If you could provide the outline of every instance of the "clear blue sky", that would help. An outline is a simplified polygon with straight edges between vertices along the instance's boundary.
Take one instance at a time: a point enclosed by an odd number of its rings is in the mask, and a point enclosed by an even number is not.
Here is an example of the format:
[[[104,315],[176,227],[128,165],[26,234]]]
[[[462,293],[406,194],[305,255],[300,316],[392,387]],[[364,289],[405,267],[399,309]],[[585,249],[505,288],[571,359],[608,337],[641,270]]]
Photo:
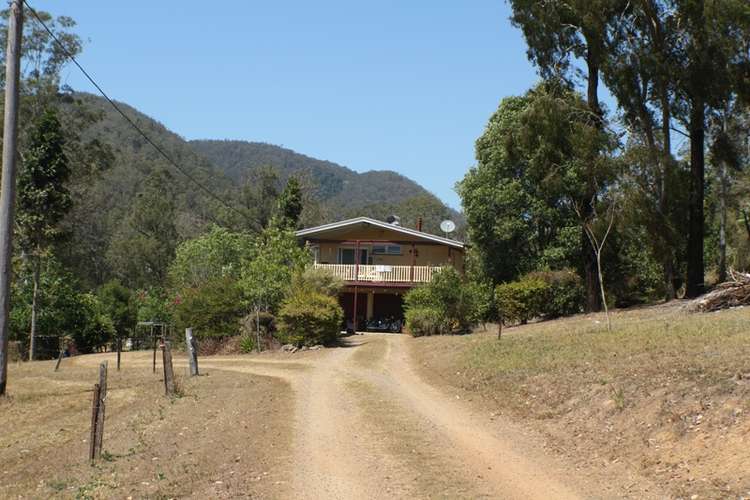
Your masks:
[[[363,2],[336,0],[303,1],[299,0],[201,2],[190,0],[155,1],[29,0],[35,8],[73,17],[78,23],[77,33],[87,42],[80,60],[113,98],[129,103],[186,138],[242,139],[282,145],[311,156],[340,163],[355,170],[392,169],[415,180],[456,208],[461,204],[452,188],[474,162],[473,144],[502,97],[523,92],[537,81],[536,73],[526,58],[523,37],[508,21],[509,9],[504,0],[427,0]],[[77,90],[94,91],[73,66],[67,67],[63,80]]]

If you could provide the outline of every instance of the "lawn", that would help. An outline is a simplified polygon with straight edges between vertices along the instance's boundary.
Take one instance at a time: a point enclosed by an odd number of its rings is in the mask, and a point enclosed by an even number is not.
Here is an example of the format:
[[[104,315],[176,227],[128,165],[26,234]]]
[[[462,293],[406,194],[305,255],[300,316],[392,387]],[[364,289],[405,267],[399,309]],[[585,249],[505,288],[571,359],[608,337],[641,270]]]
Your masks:
[[[750,307],[705,314],[686,314],[682,304],[675,302],[666,305],[614,312],[612,333],[607,332],[604,315],[586,315],[506,329],[498,341],[495,328],[469,336],[420,339],[414,352],[428,378],[460,391],[487,410],[526,422],[548,435],[550,446],[584,464],[603,466],[622,461],[639,473],[669,487],[678,496],[720,497],[750,495],[750,417]]]

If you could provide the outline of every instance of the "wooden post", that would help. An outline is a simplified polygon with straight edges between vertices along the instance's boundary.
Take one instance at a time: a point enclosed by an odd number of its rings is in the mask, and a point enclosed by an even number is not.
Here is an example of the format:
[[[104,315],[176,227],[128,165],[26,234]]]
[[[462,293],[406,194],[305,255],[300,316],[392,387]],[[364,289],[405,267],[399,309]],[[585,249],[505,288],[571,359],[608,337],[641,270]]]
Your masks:
[[[163,358],[163,367],[165,390],[166,395],[170,396],[175,393],[175,387],[170,342],[167,340],[163,340],[162,346]]]
[[[197,346],[193,333],[192,328],[186,328],[185,332],[186,338],[186,345],[188,354],[189,362],[190,376],[199,376],[198,367]]]
[[[116,341],[117,356],[116,357],[116,367],[117,371],[120,371],[121,359],[122,340],[119,336]]]
[[[100,388],[99,384],[94,384],[92,405],[91,424],[89,447],[89,459],[93,461],[96,456],[96,448],[97,425],[99,412],[100,392]]]
[[[4,119],[2,158],[2,171],[0,185],[0,396],[5,394],[7,381],[8,343],[10,331],[10,298],[11,286],[15,197],[16,187],[16,177],[20,62],[23,26],[23,0],[13,0],[9,7],[6,64]]]
[[[55,367],[54,371],[56,372],[58,371],[61,364],[62,359],[64,355],[64,349],[60,349],[60,350],[57,361]]]
[[[153,373],[156,373],[156,361],[157,343],[156,338],[154,332],[153,326],[152,324],[151,329],[152,344],[153,354]]]
[[[99,366],[99,399],[96,429],[96,455],[97,457],[101,455],[103,444],[103,436],[105,416],[105,412],[107,393],[107,372],[108,364],[106,360]]]

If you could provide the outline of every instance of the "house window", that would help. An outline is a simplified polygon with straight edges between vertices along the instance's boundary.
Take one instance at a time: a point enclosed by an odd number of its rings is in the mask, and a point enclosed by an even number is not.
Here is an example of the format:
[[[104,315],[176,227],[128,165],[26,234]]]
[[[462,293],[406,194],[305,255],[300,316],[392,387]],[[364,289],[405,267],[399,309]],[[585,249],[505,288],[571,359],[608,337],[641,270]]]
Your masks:
[[[401,255],[401,245],[388,244],[388,245],[381,244],[379,245],[373,245],[373,254],[378,255]]]
[[[341,264],[353,265],[356,261],[355,256],[355,248],[339,248],[338,257],[338,263]],[[360,265],[366,265],[372,261],[367,248],[360,248]]]

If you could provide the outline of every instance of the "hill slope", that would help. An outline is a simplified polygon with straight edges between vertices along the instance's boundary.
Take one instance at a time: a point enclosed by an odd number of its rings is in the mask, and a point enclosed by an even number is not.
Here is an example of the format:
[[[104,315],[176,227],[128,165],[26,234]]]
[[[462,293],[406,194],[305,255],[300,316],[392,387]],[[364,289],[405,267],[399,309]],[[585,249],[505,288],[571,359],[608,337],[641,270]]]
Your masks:
[[[405,209],[410,212],[403,204],[409,200],[416,199],[430,202],[446,216],[455,214],[436,197],[414,181],[396,172],[384,170],[358,173],[348,168],[329,161],[319,160],[282,147],[264,143],[230,140],[193,140],[190,145],[220,169],[235,182],[242,182],[251,170],[263,166],[272,166],[278,169],[283,179],[292,175],[306,177],[314,184],[317,197],[326,206],[329,217],[337,218],[355,213],[359,215],[380,215],[359,212],[367,207],[378,206],[392,210]],[[410,214],[395,213],[411,220]],[[428,218],[434,210],[420,215]]]

